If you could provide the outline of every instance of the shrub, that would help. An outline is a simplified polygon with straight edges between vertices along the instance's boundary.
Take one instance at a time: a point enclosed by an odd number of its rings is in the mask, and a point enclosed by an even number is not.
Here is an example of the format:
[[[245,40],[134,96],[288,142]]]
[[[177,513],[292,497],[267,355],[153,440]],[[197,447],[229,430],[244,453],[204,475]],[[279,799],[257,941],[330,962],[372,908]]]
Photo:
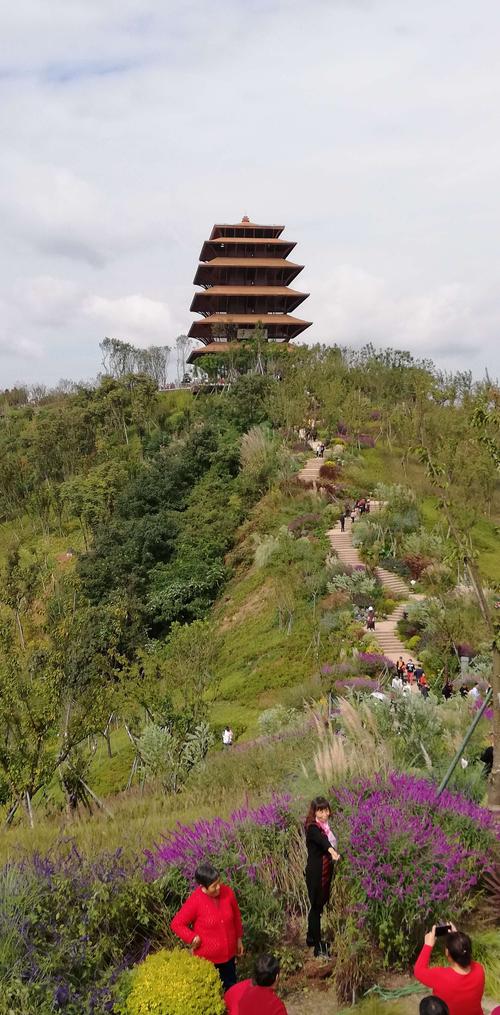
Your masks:
[[[316,513],[309,513],[307,514],[299,515],[288,524],[288,530],[296,536],[306,536],[314,530],[321,521],[321,515]]]
[[[258,719],[259,732],[264,735],[268,735],[288,727],[297,726],[303,719],[303,714],[294,708],[286,708],[284,705],[280,704],[262,712]]]
[[[226,1009],[222,996],[222,989],[219,975],[212,962],[192,956],[187,950],[175,949],[171,951],[163,950],[147,957],[145,961],[125,975],[122,991],[125,997],[116,1010],[124,1015],[224,1015]]]
[[[347,862],[345,873],[361,887],[366,905],[360,919],[373,935],[384,956],[385,963],[410,961],[418,948],[426,924],[444,919],[449,912],[463,913],[472,906],[470,893],[491,861],[494,843],[493,816],[457,794],[445,793],[437,800],[435,787],[429,781],[393,772],[387,779],[378,776],[370,780],[360,780],[351,787],[334,787],[330,793],[341,852]]]
[[[358,658],[361,666],[364,671],[371,674],[381,673],[385,671],[390,671],[395,669],[395,663],[389,658],[379,653],[358,652]]]
[[[326,480],[333,481],[338,478],[339,472],[339,468],[337,464],[333,462],[328,461],[321,465],[319,472],[319,475],[322,480]]]

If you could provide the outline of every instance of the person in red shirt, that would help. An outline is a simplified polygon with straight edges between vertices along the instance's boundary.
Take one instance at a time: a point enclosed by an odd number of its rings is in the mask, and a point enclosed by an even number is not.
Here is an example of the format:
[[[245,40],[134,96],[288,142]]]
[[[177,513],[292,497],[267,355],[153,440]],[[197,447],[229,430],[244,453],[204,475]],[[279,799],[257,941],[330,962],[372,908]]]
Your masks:
[[[456,930],[450,923],[451,930],[445,937],[445,953],[449,963],[449,967],[429,967],[430,959],[436,938],[436,926],[425,935],[424,944],[414,968],[414,975],[419,981],[432,989],[435,995],[444,1001],[448,1007],[450,1015],[483,1015],[481,1001],[484,990],[485,975],[483,967],[472,959],[472,944],[469,936]]]
[[[243,931],[240,910],[234,893],[230,887],[221,883],[218,871],[209,863],[203,863],[196,868],[195,877],[198,886],[191,894],[172,920],[170,926],[173,932],[190,947],[195,955],[213,962],[219,973],[225,991],[236,983],[236,973],[235,956],[243,956]]]
[[[254,968],[254,975],[252,980],[246,980],[233,986],[225,995],[226,1005],[229,1015],[283,1015],[288,1015],[285,1005],[275,993],[275,988],[279,976],[280,966],[279,960],[275,956],[268,954],[263,954],[257,958]]]

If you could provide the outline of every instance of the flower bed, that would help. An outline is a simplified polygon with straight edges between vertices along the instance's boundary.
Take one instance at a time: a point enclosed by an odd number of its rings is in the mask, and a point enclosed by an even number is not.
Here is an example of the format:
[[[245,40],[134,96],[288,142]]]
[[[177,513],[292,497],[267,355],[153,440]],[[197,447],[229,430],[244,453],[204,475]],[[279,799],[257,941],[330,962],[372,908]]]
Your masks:
[[[452,913],[457,916],[472,907],[472,893],[484,872],[490,868],[495,834],[492,816],[457,793],[445,793],[437,800],[435,786],[427,780],[393,772],[385,781],[381,776],[331,791],[332,804],[335,810],[334,823],[346,863],[345,874],[361,887],[365,901],[360,907],[360,925],[366,925],[384,956],[385,964],[409,962],[413,957],[427,925],[443,921]]]

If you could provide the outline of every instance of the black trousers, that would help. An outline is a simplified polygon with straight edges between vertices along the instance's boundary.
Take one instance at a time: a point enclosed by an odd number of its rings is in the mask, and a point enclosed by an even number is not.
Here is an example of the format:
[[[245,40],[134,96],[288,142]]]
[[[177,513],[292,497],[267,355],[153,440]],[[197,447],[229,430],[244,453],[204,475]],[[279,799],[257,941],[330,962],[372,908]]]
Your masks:
[[[214,964],[219,974],[223,987],[224,993],[237,982],[236,972],[235,957],[223,963],[216,963]]]
[[[321,941],[321,916],[324,908],[323,904],[318,904],[313,902],[311,905],[308,917],[307,934],[307,944],[316,948],[319,948]]]

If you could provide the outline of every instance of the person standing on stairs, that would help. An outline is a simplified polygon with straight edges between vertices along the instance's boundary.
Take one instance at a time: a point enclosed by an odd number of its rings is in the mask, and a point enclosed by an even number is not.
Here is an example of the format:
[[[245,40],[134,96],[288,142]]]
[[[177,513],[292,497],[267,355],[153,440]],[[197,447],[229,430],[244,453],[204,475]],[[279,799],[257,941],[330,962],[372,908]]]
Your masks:
[[[345,516],[344,512],[341,512],[339,519],[341,532],[345,531]]]
[[[366,626],[368,630],[375,630],[375,614],[373,606],[369,606],[367,613]]]
[[[331,810],[329,803],[324,797],[319,796],[312,800],[305,822],[307,854],[307,861],[305,875],[310,904],[306,942],[309,947],[313,947],[315,957],[328,956],[328,946],[321,940],[321,917],[324,907],[329,901],[334,865],[340,858],[337,848],[337,841],[329,825]]]

